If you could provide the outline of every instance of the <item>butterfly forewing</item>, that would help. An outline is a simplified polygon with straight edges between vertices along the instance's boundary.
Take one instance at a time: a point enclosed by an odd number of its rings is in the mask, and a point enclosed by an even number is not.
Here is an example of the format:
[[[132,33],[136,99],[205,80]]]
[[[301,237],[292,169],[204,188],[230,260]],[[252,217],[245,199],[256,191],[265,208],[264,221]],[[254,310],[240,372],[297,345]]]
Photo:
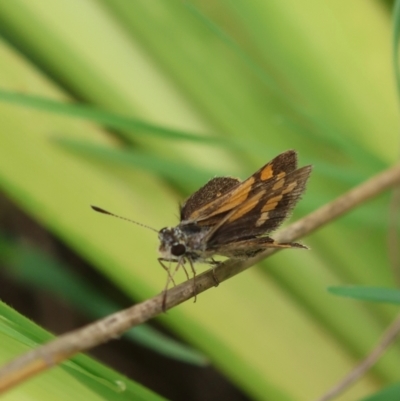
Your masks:
[[[230,212],[224,219],[212,232],[208,238],[208,243],[212,246],[219,244],[223,244],[267,234],[273,231],[281,224],[284,219],[288,217],[304,191],[307,180],[311,171],[311,166],[307,166],[291,172],[274,181],[272,186],[266,183],[265,188],[256,191],[254,195]]]

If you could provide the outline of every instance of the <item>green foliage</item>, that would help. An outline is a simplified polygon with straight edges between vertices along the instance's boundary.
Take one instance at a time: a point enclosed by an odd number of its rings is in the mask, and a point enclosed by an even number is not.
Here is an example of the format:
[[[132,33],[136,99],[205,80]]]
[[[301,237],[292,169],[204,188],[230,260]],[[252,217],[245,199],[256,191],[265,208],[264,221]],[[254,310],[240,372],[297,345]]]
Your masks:
[[[329,288],[329,291],[336,295],[353,298],[361,300],[386,303],[396,304],[400,304],[400,290],[396,289],[382,288],[368,287],[350,286],[345,287],[333,287]]]
[[[83,355],[78,355],[50,372],[44,379],[27,383],[20,391],[15,391],[2,398],[6,400],[16,400],[21,399],[21,393],[27,392],[28,399],[35,400],[61,400],[81,399],[121,401],[127,400],[158,401],[166,400],[120,374]],[[43,343],[51,340],[54,337],[0,301],[0,339],[2,346],[1,361],[5,362],[4,358],[10,358],[17,352],[26,352],[30,349],[38,346]]]

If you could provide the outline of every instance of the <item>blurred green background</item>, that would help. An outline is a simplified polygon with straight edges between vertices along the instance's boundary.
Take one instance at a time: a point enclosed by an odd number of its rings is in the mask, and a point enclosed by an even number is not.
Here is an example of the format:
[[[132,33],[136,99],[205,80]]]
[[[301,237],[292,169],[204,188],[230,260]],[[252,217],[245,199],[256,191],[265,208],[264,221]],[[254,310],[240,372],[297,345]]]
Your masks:
[[[178,203],[216,174],[245,178],[282,151],[297,149],[301,165],[313,164],[314,168],[306,193],[291,218],[298,219],[394,163],[398,157],[399,111],[394,73],[391,5],[387,2],[367,0],[288,1],[68,0],[0,0],[0,298],[51,331],[64,332],[109,312],[159,293],[165,282],[165,271],[157,264],[157,237],[152,231],[93,213],[91,203],[158,229],[178,223]],[[397,308],[338,298],[326,291],[327,286],[349,284],[396,287],[388,243],[390,194],[386,193],[302,240],[312,251],[287,250],[198,297],[198,303],[188,302],[161,316],[155,323],[129,335],[136,343],[121,340],[95,355],[134,381],[81,356],[9,393],[4,399],[61,400],[160,399],[157,393],[172,400],[248,400],[301,401],[316,398],[352,368],[371,349],[394,316]],[[5,361],[48,338],[47,334],[3,305],[0,309],[0,361]],[[360,399],[400,380],[400,346],[396,346],[340,400]],[[139,382],[155,392],[148,391],[133,382]]]

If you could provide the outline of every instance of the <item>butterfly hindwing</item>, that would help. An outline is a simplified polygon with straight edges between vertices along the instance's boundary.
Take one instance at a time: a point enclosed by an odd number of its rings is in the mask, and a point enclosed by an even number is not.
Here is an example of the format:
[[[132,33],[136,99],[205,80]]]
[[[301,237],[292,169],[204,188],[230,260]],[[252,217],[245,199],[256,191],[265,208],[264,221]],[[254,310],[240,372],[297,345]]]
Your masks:
[[[182,206],[180,212],[181,220],[189,220],[193,212],[205,205],[215,202],[219,198],[225,194],[234,187],[240,183],[240,179],[229,177],[217,177],[212,179],[206,184],[187,199]]]
[[[307,249],[307,247],[301,244],[295,242],[287,243],[278,243],[273,239],[267,236],[252,238],[251,239],[239,240],[233,243],[222,244],[218,244],[214,246],[210,245],[209,251],[225,256],[233,258],[244,259],[254,256],[268,248],[300,248]]]

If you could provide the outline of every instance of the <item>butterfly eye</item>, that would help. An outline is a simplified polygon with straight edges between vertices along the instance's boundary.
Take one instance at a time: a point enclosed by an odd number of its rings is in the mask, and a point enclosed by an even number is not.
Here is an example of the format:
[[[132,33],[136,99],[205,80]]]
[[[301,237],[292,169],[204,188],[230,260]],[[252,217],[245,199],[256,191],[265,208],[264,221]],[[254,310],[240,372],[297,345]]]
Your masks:
[[[182,244],[176,244],[178,245],[173,245],[171,248],[171,253],[175,256],[179,256],[183,255],[186,251],[186,247]]]

